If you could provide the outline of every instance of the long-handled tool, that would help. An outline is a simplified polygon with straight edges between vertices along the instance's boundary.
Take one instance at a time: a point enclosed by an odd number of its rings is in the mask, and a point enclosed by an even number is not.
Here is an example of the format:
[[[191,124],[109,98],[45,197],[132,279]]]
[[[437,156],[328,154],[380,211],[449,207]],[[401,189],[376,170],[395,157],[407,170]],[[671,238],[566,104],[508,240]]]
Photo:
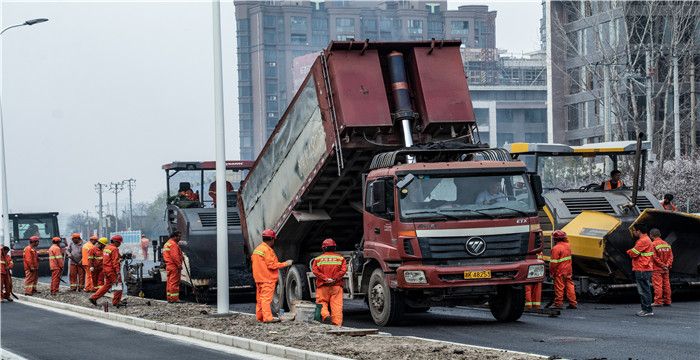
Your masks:
[[[189,268],[186,261],[183,260],[183,264],[190,282],[191,285],[192,283],[193,294],[194,292],[196,302],[199,303],[200,303],[199,293],[197,288],[193,282],[189,269]]]

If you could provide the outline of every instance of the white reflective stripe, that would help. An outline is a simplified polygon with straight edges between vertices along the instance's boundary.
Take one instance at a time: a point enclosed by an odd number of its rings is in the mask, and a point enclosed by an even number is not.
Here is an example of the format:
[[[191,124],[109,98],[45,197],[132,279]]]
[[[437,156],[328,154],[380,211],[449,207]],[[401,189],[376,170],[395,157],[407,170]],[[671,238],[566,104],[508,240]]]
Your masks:
[[[530,231],[529,225],[517,225],[515,226],[492,227],[484,228],[472,228],[450,229],[420,230],[416,230],[416,235],[419,237],[448,237],[471,236],[499,235],[508,234],[512,234],[528,232]]]

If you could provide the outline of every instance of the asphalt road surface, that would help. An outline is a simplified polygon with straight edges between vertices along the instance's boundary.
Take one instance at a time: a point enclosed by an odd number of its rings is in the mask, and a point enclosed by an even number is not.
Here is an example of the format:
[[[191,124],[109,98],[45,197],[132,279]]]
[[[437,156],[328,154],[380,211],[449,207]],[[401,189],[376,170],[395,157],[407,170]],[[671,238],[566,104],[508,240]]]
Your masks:
[[[538,315],[525,314],[518,322],[506,324],[496,322],[488,310],[468,308],[434,308],[424,314],[408,314],[400,325],[380,329],[395,335],[408,335],[459,343],[491,347],[576,359],[689,359],[700,347],[700,301],[675,302],[671,307],[655,308],[655,317],[640,318],[634,315],[640,308],[638,304],[610,304],[588,303],[579,304],[579,310],[565,310],[559,318],[551,318]],[[376,328],[363,301],[345,301],[344,325],[363,328]],[[254,303],[231,304],[231,310],[254,313]]]
[[[2,321],[0,328],[0,347],[16,354],[32,360],[76,359],[151,360],[193,359],[201,360],[242,359],[246,358],[168,339],[163,337],[128,330],[53,312],[15,302],[1,304],[0,309]]]

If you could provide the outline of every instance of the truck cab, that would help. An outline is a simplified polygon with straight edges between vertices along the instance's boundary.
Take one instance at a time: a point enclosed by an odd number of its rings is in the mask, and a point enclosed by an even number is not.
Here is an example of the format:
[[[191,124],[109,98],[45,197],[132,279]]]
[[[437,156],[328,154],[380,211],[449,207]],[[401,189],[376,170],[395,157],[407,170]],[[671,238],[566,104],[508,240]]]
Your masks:
[[[33,236],[39,236],[40,240],[39,245],[36,249],[39,257],[39,273],[41,277],[50,274],[48,259],[48,250],[52,243],[51,239],[54,237],[60,237],[58,222],[58,212],[49,212],[45,213],[21,213],[9,214],[10,228],[10,241],[11,255],[14,263],[13,276],[24,277],[23,254],[23,250],[29,243],[29,238]],[[62,247],[65,247],[65,242],[62,242]]]

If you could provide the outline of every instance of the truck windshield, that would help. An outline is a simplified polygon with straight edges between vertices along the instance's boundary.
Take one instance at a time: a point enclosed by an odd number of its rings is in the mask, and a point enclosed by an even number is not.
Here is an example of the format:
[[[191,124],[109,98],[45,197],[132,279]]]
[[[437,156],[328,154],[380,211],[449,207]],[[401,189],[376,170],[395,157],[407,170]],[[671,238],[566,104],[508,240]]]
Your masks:
[[[400,199],[399,204],[402,219],[448,218],[457,219],[486,218],[528,216],[536,214],[536,208],[529,184],[524,174],[510,175],[493,175],[477,176],[469,175],[459,176],[427,175],[413,174],[414,178],[410,183],[398,191]]]
[[[541,177],[544,190],[554,190],[569,191],[587,188],[587,191],[597,191],[602,189],[593,185],[595,184],[599,185],[610,178],[609,174],[613,167],[609,157],[607,155],[586,157],[580,156],[540,156],[537,160],[537,172]],[[624,156],[617,156],[618,164],[618,168],[622,173],[621,179],[626,186],[632,186],[632,176],[634,172],[633,165],[634,155],[626,155]],[[526,155],[531,159],[523,159],[527,163],[529,160],[534,162],[534,155]]]
[[[36,216],[27,216],[13,219],[13,228],[16,223],[17,239],[13,233],[10,240],[19,240],[13,242],[13,248],[20,249],[29,244],[28,239],[33,236],[40,236],[39,248],[43,248],[51,246],[51,238],[55,236],[59,236],[57,229],[57,221],[55,217],[51,216],[46,216],[38,215]]]

